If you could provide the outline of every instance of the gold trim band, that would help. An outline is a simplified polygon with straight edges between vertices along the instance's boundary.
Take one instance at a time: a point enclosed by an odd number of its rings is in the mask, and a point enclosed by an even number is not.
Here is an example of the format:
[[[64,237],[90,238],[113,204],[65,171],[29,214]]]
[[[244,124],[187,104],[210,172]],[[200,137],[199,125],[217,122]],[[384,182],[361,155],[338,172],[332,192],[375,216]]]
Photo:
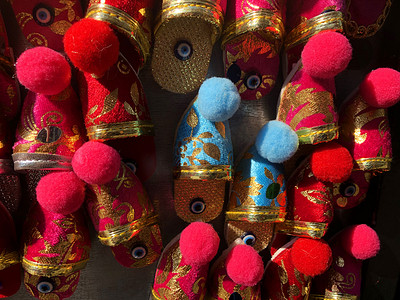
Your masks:
[[[259,222],[284,222],[286,213],[285,208],[259,207],[242,207],[230,211],[226,211],[226,221],[238,221]]]
[[[277,233],[282,233],[302,237],[321,238],[324,236],[328,228],[328,223],[312,222],[285,220],[283,223],[277,224],[275,229]]]
[[[129,224],[124,225],[114,228],[99,232],[98,237],[101,243],[108,246],[116,246],[123,242],[129,241],[138,231],[146,227],[152,226],[157,224],[158,220],[158,215],[153,214],[153,215],[143,217]]]
[[[33,275],[50,277],[59,276],[66,276],[82,269],[85,267],[89,259],[86,259],[75,263],[65,264],[54,265],[48,264],[44,264],[33,262],[28,260],[24,257],[22,260],[22,266],[24,270]]]
[[[152,295],[150,296],[152,296],[151,300],[162,300],[159,296],[155,294],[155,290],[153,288],[152,290]]]
[[[287,36],[285,40],[285,49],[289,49],[294,47],[300,44],[305,44],[310,38],[318,33],[325,31],[334,31],[343,32],[343,26],[344,21],[342,12],[338,11],[328,11],[330,12],[323,13],[304,22],[300,24],[291,31]]]
[[[183,166],[175,168],[174,173],[174,179],[182,179],[203,180],[222,180],[233,181],[233,169],[231,165],[217,165],[215,166]]]
[[[205,0],[187,0],[183,1],[179,0],[163,0],[162,10],[158,17],[154,27],[154,33],[156,34],[158,30],[162,23],[170,19],[186,17],[195,18],[201,19],[213,25],[213,29],[212,42],[213,44],[218,39],[221,34],[224,21],[223,13],[222,12],[222,8],[219,3],[219,1]]]
[[[242,17],[236,20],[227,26],[223,33],[222,43],[222,47],[227,43],[238,36],[245,34],[249,32],[259,31],[263,32],[263,36],[266,41],[274,45],[274,49],[277,54],[282,46],[284,31],[284,26],[283,22],[281,18],[278,14],[274,14],[271,10],[265,9],[261,9],[246,14]]]
[[[19,253],[17,251],[13,251],[3,254],[2,252],[2,255],[0,259],[0,270],[3,270],[13,265],[20,263],[21,261]]]
[[[147,60],[150,55],[150,51],[151,45],[150,38],[144,31],[141,25],[131,16],[127,13],[113,6],[107,4],[100,3],[91,5],[88,9],[85,17],[107,22],[114,26],[118,30],[127,35],[132,43],[137,46],[141,56],[143,59],[143,66]]]
[[[66,156],[58,155],[54,154],[34,153],[13,153],[12,156],[14,163],[14,170],[17,171],[29,169],[38,170],[55,169],[70,170],[72,169],[71,162],[71,158]]]
[[[331,124],[328,124],[320,126],[309,128],[299,130],[295,131],[298,136],[300,145],[301,144],[315,144],[323,142],[327,142],[338,138],[339,130],[339,126],[335,123]]]
[[[125,122],[95,125],[91,126],[87,128],[87,135],[90,140],[97,140],[101,141],[104,140],[117,139],[131,137],[135,137],[143,135],[150,136],[154,135],[154,126],[151,121],[128,121],[130,122]]]
[[[391,158],[383,157],[376,157],[372,158],[363,158],[355,160],[357,167],[358,165],[358,169],[365,171],[389,171],[391,167],[391,163],[392,159]]]
[[[338,292],[326,291],[325,290],[325,295],[310,294],[309,299],[310,300],[358,300],[359,298],[358,296],[354,295],[347,294]]]

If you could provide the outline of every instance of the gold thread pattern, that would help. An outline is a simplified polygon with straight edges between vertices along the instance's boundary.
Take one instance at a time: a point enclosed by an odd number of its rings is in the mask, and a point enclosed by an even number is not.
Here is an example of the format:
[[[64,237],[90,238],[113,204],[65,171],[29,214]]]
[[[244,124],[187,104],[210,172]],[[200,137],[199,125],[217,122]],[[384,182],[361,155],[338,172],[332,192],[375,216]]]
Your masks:
[[[120,138],[132,137],[136,137],[140,135],[145,135],[150,136],[154,135],[154,126],[151,121],[131,121],[127,122],[122,122],[118,123],[106,124],[94,125],[87,128],[87,133],[89,140],[106,140]]]
[[[15,251],[10,252],[5,249],[0,253],[0,270],[3,270],[13,265],[20,263],[21,259],[20,258],[19,252]]]

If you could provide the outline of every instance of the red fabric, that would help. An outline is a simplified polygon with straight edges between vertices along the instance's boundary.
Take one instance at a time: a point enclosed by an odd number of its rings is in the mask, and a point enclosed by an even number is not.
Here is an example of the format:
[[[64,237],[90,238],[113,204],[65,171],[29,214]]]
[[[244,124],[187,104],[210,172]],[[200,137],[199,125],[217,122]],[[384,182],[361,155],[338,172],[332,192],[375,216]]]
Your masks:
[[[24,51],[17,61],[16,68],[17,76],[20,83],[33,92],[46,95],[57,95],[69,86],[71,79],[71,71],[70,66],[66,60],[62,55],[47,47],[37,47]]]
[[[45,209],[55,213],[67,215],[77,211],[83,203],[85,198],[85,184],[76,176],[74,172],[69,172],[53,172],[41,178],[36,188],[37,202]]]
[[[106,22],[86,18],[70,27],[64,37],[64,45],[65,51],[75,66],[85,72],[92,73],[98,76],[102,76],[111,66],[117,62],[119,51],[119,42],[117,37],[114,32]]]
[[[351,0],[348,10],[352,21],[356,22],[358,25],[362,25],[366,26],[378,23],[378,19],[381,14],[383,14],[386,5],[388,1],[386,0],[375,0],[371,1],[357,0]]]
[[[105,184],[111,181],[118,173],[120,169],[121,159],[117,151],[111,147],[102,143],[90,141],[84,144],[75,154],[72,161],[72,164],[74,171],[80,179],[90,184]]]

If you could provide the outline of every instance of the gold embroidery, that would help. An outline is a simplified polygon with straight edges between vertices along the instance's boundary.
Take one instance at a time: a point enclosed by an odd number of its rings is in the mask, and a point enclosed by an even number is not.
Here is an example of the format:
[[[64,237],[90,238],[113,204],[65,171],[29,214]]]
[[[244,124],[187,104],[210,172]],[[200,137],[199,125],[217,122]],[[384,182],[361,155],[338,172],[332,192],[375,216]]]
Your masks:
[[[236,203],[238,198],[240,201],[242,206],[255,206],[254,199],[250,196],[257,196],[261,195],[260,190],[264,187],[256,181],[256,177],[250,177],[244,180],[241,172],[240,171],[235,174],[232,193],[229,204],[229,210],[234,209],[232,208],[238,207]]]
[[[3,270],[15,264],[20,263],[20,257],[18,252],[17,251],[13,251],[11,252],[6,249],[3,249],[0,254],[0,270]]]
[[[117,67],[120,73],[124,75],[126,75],[130,73],[130,67],[127,63],[126,64],[124,60],[119,60],[117,64]]]
[[[94,123],[94,121],[108,113],[112,111],[116,105],[118,100],[118,87],[114,90],[104,98],[103,108],[100,114],[95,116],[96,117],[91,118],[90,115],[94,114],[97,110],[98,109],[98,105],[96,105],[91,108],[90,109],[87,114],[87,117],[90,123]]]
[[[278,223],[275,228],[276,232],[286,234],[298,236],[303,237],[322,238],[325,234],[328,228],[328,223],[310,222],[300,221],[286,220],[282,223]]]
[[[26,37],[29,42],[34,46],[38,46],[48,47],[48,42],[45,36],[39,33],[31,33]]]

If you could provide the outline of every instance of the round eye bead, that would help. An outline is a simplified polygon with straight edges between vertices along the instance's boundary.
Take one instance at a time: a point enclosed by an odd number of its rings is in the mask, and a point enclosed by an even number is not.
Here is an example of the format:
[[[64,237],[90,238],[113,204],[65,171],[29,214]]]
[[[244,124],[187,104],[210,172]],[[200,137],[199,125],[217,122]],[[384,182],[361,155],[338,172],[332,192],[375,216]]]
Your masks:
[[[356,193],[357,189],[356,185],[353,183],[349,182],[345,182],[340,185],[340,189],[339,189],[342,196],[349,197],[353,196]]]
[[[255,74],[248,75],[245,81],[245,84],[248,89],[253,90],[257,89],[260,85],[261,83],[261,79],[259,75]]]
[[[50,293],[54,290],[54,286],[52,280],[51,280],[47,278],[43,278],[37,285],[37,290],[41,293],[46,294]]]
[[[33,17],[36,23],[40,25],[41,26],[49,26],[53,23],[55,14],[53,8],[42,3],[38,3],[33,10]]]
[[[145,246],[139,245],[137,245],[133,247],[131,253],[132,257],[136,259],[143,259],[147,254],[147,250]]]
[[[195,198],[191,203],[190,207],[190,211],[195,214],[199,214],[205,211],[206,206],[204,202],[201,198]]]
[[[180,60],[184,61],[189,59],[191,56],[193,52],[193,50],[192,46],[189,42],[185,41],[179,41],[175,46],[174,52],[176,57]]]
[[[242,235],[244,236],[241,237],[243,241],[246,245],[253,246],[255,244],[256,240],[256,238],[253,233],[249,232],[246,233]]]
[[[241,70],[239,66],[235,63],[234,63],[228,68],[227,73],[227,78],[229,78],[233,83],[237,83],[240,80],[241,76]]]
[[[128,159],[123,159],[123,161],[130,170],[134,173],[136,173],[137,169],[137,164],[134,160]]]

